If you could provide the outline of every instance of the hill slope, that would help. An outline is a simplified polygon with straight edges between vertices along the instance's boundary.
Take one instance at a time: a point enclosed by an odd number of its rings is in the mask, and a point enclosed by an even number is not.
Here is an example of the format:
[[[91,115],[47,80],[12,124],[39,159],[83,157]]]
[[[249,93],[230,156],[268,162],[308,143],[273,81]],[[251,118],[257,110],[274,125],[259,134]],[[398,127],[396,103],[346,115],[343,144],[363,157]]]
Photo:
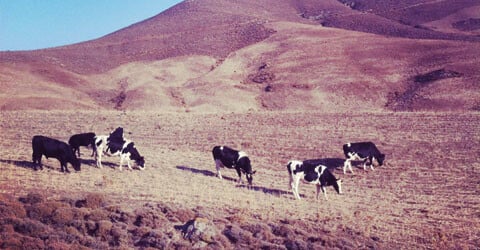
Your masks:
[[[473,1],[383,1],[381,5],[373,1],[315,1],[311,0],[295,1],[219,1],[208,0],[204,1],[185,1],[156,16],[95,40],[44,50],[13,52],[0,52],[0,87],[4,90],[0,95],[0,110],[34,109],[139,109],[173,111],[192,110],[202,111],[293,110],[313,109],[326,111],[349,110],[360,107],[366,110],[479,110],[479,98],[479,30],[475,23],[480,17],[480,3]],[[431,80],[420,82],[414,80],[423,75]],[[433,79],[428,74],[438,74]]]

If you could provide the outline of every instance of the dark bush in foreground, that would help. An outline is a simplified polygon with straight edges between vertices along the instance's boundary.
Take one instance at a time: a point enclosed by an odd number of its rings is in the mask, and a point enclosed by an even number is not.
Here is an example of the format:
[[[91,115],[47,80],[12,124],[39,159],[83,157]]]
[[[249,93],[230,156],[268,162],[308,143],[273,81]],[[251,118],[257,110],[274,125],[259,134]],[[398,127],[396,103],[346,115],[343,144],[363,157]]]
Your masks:
[[[78,199],[63,198],[59,200],[53,200],[36,193],[30,193],[24,197],[16,198],[6,195],[0,195],[0,249],[128,249],[132,248],[183,249],[199,248],[214,249],[235,248],[258,249],[310,249],[330,247],[353,248],[369,246],[374,248],[377,242],[350,230],[343,232],[333,232],[338,237],[333,239],[331,234],[315,234],[310,232],[323,232],[314,224],[309,224],[299,221],[262,222],[245,213],[223,216],[216,211],[214,215],[205,208],[188,209],[171,204],[157,203],[147,203],[140,207],[130,208],[134,211],[126,211],[119,205],[112,205],[100,194],[87,194],[84,198]]]

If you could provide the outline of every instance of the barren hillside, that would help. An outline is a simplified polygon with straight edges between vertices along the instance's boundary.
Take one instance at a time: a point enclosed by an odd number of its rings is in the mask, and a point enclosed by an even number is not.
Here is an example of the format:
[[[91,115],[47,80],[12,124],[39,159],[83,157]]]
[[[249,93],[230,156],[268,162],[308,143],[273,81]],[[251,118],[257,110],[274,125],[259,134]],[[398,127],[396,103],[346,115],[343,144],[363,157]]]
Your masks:
[[[331,0],[275,1],[271,0],[253,1],[206,0],[202,1],[185,1],[156,16],[97,39],[67,46],[34,51],[0,52],[0,110],[53,109],[128,110],[199,111],[293,110],[349,110],[360,107],[364,110],[479,110],[479,48],[478,25],[480,4],[476,1],[382,1],[337,1]],[[430,81],[417,82],[415,78],[437,74]]]

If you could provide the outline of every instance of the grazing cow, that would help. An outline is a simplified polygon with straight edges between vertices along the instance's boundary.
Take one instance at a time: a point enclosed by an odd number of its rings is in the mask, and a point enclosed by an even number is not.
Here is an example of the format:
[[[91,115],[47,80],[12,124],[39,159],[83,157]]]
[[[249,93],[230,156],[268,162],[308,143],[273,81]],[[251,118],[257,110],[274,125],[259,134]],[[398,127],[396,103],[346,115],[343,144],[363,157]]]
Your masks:
[[[353,174],[352,166],[351,161],[354,160],[359,160],[363,161],[363,167],[365,171],[368,164],[372,170],[374,170],[373,165],[373,158],[377,161],[380,166],[382,166],[385,158],[385,155],[380,152],[377,148],[375,144],[371,142],[359,142],[357,143],[348,143],[343,145],[343,149],[346,159],[344,163],[343,170],[345,175],[347,166],[352,174]]]
[[[110,134],[107,139],[107,150],[111,150],[110,151],[112,154],[122,149],[123,145],[126,141],[126,140],[123,135],[123,129],[122,127],[118,127],[112,132]]]
[[[240,183],[242,182],[241,177],[241,173],[243,172],[247,179],[249,185],[252,185],[253,175],[257,172],[252,170],[250,160],[246,153],[242,151],[238,151],[230,148],[226,146],[215,146],[212,151],[213,157],[216,165],[217,175],[222,180],[222,176],[220,170],[223,167],[229,168],[233,168],[236,170],[239,177],[238,182]]]
[[[61,172],[70,172],[67,168],[67,163],[70,163],[76,171],[80,171],[80,161],[73,152],[72,148],[64,142],[54,139],[39,135],[35,135],[32,139],[32,147],[33,151],[32,156],[32,160],[34,165],[34,169],[37,170],[37,166],[43,169],[41,162],[42,154],[48,159],[50,157],[58,159],[61,165]]]
[[[333,186],[337,193],[342,194],[342,180],[335,178],[333,174],[328,170],[326,166],[322,165],[317,165],[309,164],[308,161],[301,161],[293,160],[288,162],[287,167],[290,179],[289,183],[293,193],[296,198],[300,199],[299,191],[298,190],[299,182],[302,180],[307,183],[314,184],[317,186],[316,198],[319,199],[320,188],[324,194],[326,200],[328,200],[326,192],[326,186]]]
[[[130,161],[133,160],[138,165],[141,170],[144,170],[145,166],[145,162],[144,157],[140,155],[133,142],[123,139],[123,128],[118,128],[108,136],[103,135],[95,137],[96,157],[97,166],[102,169],[101,159],[104,153],[109,154],[114,156],[119,154],[120,158],[119,168],[121,171],[125,160],[127,161],[127,165],[130,170],[132,170]]]
[[[68,142],[70,146],[71,146],[74,153],[77,153],[78,157],[80,157],[80,146],[86,146],[84,147],[92,146],[92,155],[90,156],[94,156],[95,152],[95,133],[91,132],[87,133],[76,134],[71,136]]]

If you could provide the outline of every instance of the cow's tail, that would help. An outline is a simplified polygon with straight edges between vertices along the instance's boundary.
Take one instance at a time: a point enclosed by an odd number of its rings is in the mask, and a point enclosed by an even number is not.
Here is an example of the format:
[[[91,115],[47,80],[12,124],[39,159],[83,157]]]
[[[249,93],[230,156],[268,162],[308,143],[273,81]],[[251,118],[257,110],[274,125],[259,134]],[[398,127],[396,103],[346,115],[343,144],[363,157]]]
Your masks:
[[[344,144],[343,147],[343,151],[346,158],[349,158],[348,152],[350,151],[351,143],[346,143],[348,144]]]
[[[289,184],[288,188],[292,188],[293,178],[293,173],[294,175],[292,168],[292,162],[290,161],[289,163],[288,161],[287,168],[289,175]]]
[[[92,157],[94,156],[96,157],[97,152],[96,137],[96,135],[93,139],[93,142],[91,143],[92,147]]]

